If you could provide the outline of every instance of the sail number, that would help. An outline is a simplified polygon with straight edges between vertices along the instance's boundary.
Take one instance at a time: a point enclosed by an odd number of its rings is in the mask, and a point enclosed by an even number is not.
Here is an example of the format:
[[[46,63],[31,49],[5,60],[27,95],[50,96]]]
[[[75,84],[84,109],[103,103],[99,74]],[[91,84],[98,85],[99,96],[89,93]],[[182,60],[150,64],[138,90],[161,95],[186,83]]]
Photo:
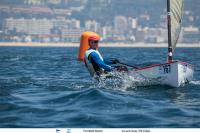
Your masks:
[[[163,67],[163,70],[164,74],[167,74],[171,72],[171,65],[169,64],[161,66]]]

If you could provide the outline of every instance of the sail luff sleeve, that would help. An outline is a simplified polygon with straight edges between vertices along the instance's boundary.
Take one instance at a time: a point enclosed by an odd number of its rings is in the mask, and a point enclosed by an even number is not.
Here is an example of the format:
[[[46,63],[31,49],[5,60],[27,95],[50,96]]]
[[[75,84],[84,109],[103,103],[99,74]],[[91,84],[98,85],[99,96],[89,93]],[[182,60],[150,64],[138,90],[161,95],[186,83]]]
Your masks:
[[[170,0],[171,2],[170,6],[171,16],[171,41],[173,50],[175,49],[177,42],[178,41],[181,29],[182,19],[183,13],[183,9],[184,5],[183,7],[184,0]]]

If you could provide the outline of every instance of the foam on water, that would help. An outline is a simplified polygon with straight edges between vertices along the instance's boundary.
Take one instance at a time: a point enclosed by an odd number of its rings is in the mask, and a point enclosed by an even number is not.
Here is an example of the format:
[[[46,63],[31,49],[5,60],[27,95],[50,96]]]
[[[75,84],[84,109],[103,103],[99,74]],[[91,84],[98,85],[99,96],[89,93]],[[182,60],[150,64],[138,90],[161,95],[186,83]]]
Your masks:
[[[200,81],[191,81],[190,83],[194,85],[200,85]]]
[[[111,78],[101,77],[99,80],[99,82],[97,82],[97,86],[101,88],[102,87],[104,88],[117,90],[126,91],[130,89],[134,89],[138,87],[139,86],[145,86],[150,85],[152,81],[150,83],[150,80],[146,78],[145,77],[140,75],[141,74],[135,73],[130,75],[126,73],[114,72],[111,73],[112,77]]]
[[[110,74],[114,77],[112,78],[108,78],[104,77],[100,78],[100,79],[97,86],[100,87],[108,88],[109,89],[113,89],[117,90],[126,91],[130,89],[135,89],[135,88],[155,85],[161,85],[163,79],[164,81],[163,77],[160,77],[155,79],[151,79],[147,78],[144,76],[136,72],[130,74],[117,72],[113,72]],[[200,81],[191,81],[190,83],[194,85],[200,85]],[[187,84],[184,83],[180,86],[183,87]]]

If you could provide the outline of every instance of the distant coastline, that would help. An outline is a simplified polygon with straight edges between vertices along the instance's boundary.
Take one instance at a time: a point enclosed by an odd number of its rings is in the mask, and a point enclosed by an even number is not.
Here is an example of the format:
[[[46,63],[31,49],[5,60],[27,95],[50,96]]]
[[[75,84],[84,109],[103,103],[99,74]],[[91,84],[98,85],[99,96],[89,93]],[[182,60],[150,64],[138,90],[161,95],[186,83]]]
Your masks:
[[[79,43],[29,43],[13,42],[0,42],[0,47],[5,46],[15,46],[24,47],[22,46],[29,47],[79,47]],[[139,43],[128,44],[122,43],[100,43],[100,47],[125,47],[142,48],[162,48],[167,47],[167,44],[155,44]],[[190,48],[200,48],[200,43],[198,44],[178,44],[177,47]]]

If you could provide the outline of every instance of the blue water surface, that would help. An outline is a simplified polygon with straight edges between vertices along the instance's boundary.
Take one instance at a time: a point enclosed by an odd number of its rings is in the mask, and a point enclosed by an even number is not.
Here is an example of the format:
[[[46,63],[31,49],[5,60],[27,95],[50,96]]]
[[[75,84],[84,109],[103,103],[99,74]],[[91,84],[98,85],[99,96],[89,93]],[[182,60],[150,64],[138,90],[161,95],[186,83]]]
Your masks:
[[[138,87],[133,84],[121,87],[110,84],[101,85],[91,78],[83,63],[76,60],[78,48],[42,47],[0,47],[0,127],[5,128],[24,127],[28,128],[43,127],[50,127],[54,128],[59,127],[97,127],[101,128],[114,127],[124,128],[135,127],[165,127],[169,128],[174,127],[200,127],[200,49],[192,48],[178,48],[176,49],[174,58],[187,62],[195,66],[194,78],[192,82],[184,87],[176,88],[165,86],[154,86]],[[137,66],[141,66],[156,63],[162,63],[166,61],[167,48],[101,48],[100,51],[104,57],[113,57],[118,58],[122,61]]]

